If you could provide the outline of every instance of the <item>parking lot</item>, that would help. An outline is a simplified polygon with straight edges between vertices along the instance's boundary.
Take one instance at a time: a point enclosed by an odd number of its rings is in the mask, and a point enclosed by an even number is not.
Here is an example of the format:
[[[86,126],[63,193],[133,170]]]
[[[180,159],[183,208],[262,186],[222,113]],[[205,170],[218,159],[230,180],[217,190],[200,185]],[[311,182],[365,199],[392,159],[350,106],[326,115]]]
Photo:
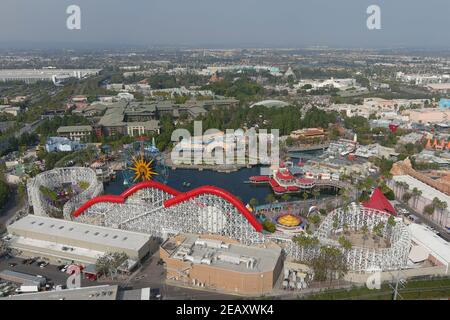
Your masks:
[[[69,274],[62,272],[58,269],[58,266],[49,264],[42,268],[36,263],[43,260],[37,260],[31,264],[27,264],[23,263],[25,259],[13,257],[9,258],[3,256],[0,260],[0,271],[9,270],[28,274],[33,275],[40,275],[47,278],[47,282],[53,284],[53,286],[61,285],[65,285]],[[97,285],[99,285],[95,282],[93,282],[86,279],[82,278],[81,283],[83,287]]]

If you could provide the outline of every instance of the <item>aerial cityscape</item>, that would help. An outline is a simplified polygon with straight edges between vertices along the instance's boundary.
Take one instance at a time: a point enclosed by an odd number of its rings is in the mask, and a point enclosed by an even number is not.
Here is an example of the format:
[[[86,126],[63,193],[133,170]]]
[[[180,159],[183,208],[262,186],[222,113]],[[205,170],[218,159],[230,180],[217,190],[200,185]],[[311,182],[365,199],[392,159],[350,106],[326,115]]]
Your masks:
[[[17,33],[14,37],[0,31],[0,159],[0,300],[305,300],[449,300],[450,289],[450,49],[413,43],[404,46],[384,45],[365,46],[355,35],[355,43],[341,47],[308,41],[303,45],[233,45],[229,40],[204,46],[188,37],[189,45],[167,33],[169,45],[138,45],[126,42],[92,44],[85,30],[83,0],[80,5],[62,4],[63,32],[78,32],[76,40],[86,38],[86,45],[76,50],[69,40],[46,38],[45,49]],[[366,32],[382,32],[378,25],[380,7],[366,4],[360,14]],[[208,42],[209,32],[202,41]]]

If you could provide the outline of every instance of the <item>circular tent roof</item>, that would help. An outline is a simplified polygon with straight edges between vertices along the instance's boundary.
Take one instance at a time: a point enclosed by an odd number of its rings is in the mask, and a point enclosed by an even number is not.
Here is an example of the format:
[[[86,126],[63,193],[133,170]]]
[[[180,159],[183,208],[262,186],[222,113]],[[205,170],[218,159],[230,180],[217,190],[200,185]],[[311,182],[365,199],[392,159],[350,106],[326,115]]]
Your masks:
[[[286,214],[281,216],[277,219],[277,221],[278,223],[283,226],[290,227],[295,227],[301,224],[301,219],[298,217],[291,214]]]
[[[284,107],[289,105],[288,103],[278,100],[265,100],[258,102],[251,105],[250,108],[254,108],[252,107],[257,106],[273,107]]]

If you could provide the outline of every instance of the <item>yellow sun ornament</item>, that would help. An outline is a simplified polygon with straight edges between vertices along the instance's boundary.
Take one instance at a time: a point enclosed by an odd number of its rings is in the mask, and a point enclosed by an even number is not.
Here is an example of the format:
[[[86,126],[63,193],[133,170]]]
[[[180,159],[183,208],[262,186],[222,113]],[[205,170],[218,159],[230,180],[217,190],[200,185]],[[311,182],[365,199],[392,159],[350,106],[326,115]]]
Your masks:
[[[133,182],[150,180],[152,179],[154,175],[158,174],[153,170],[152,166],[153,160],[149,161],[146,161],[142,155],[139,159],[133,157],[132,166],[129,168],[134,171],[134,175],[135,175]]]

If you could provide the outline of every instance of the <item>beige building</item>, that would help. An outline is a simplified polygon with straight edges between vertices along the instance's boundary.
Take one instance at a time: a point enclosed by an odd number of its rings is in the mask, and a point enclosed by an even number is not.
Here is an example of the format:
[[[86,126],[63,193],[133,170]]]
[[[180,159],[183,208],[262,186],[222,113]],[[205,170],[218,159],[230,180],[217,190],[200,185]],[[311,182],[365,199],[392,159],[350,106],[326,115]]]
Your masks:
[[[450,117],[450,110],[445,110],[437,108],[427,108],[423,109],[416,109],[406,110],[402,112],[403,115],[407,115],[409,117],[409,121],[413,122],[422,123],[439,123],[447,121]]]
[[[84,125],[80,126],[66,126],[60,127],[56,130],[59,136],[69,138],[70,140],[77,141],[88,141],[91,136],[93,132],[93,127],[88,125]]]
[[[271,292],[282,270],[281,248],[273,244],[264,248],[242,245],[233,240],[216,236],[202,236],[187,234],[181,234],[164,242],[160,249],[160,257],[166,262],[167,279],[178,281],[188,285],[208,288],[231,293],[259,296]]]

